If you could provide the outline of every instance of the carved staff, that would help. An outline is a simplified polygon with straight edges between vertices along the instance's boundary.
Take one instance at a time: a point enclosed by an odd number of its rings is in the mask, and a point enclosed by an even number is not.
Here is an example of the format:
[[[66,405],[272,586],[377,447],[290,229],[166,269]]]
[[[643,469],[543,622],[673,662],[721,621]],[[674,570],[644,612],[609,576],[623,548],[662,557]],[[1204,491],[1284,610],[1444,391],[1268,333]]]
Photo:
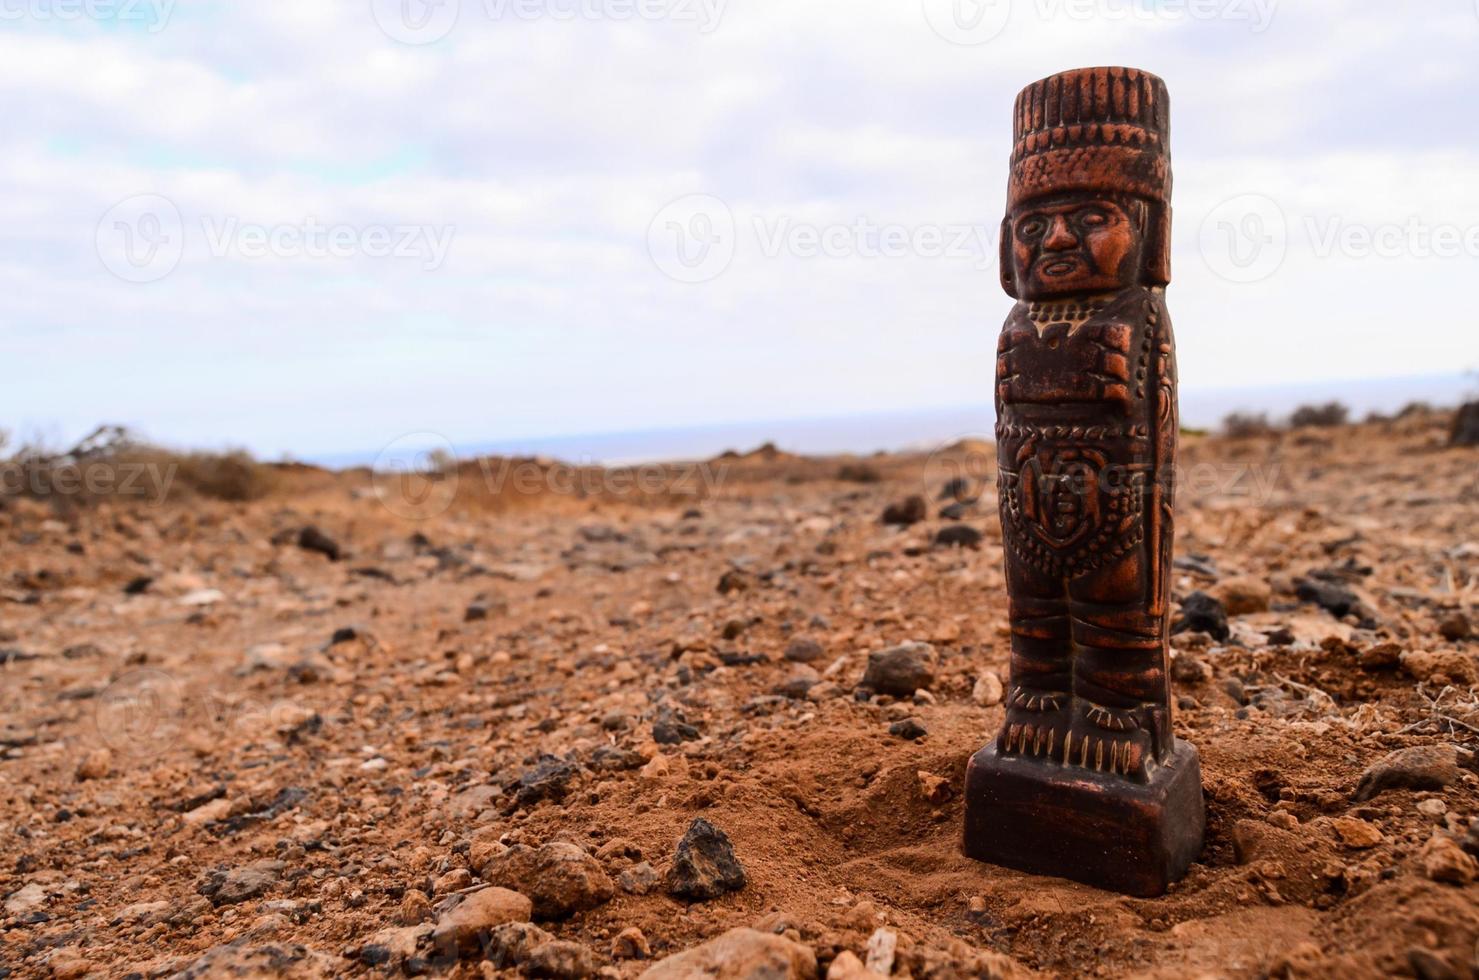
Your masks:
[[[1199,850],[1205,821],[1196,749],[1172,735],[1167,664],[1167,597],[1172,553],[1174,469],[1178,425],[1174,344],[1163,292],[1169,281],[1171,175],[1167,91],[1159,77],[1127,68],[1091,68],[1062,73],[1032,84],[1016,98],[1007,213],[1001,232],[1001,284],[1017,301],[1000,334],[996,372],[998,483],[1011,627],[1011,673],[1005,721],[999,737],[972,758],[967,774],[965,851],[978,859],[1142,895],[1158,894],[1184,872]]]

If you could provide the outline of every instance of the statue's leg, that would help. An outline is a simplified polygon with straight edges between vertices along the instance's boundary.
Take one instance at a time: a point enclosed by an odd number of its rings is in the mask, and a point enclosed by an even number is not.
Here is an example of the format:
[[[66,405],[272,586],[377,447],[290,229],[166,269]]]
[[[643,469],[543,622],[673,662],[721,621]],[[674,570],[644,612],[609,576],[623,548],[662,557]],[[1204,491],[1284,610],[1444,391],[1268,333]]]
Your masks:
[[[1007,700],[1007,715],[998,742],[1001,752],[1056,758],[1066,736],[1071,715],[1072,689],[1071,643],[1067,597],[1062,582],[1009,556],[1007,566],[1011,639],[1011,677]]]
[[[1165,759],[1172,749],[1172,734],[1161,705],[1165,696],[1163,617],[1152,613],[1143,555],[1134,553],[1069,583],[1074,660],[1075,715],[1062,758],[1066,763],[1102,771],[1120,773],[1142,782],[1149,778],[1155,764]]]

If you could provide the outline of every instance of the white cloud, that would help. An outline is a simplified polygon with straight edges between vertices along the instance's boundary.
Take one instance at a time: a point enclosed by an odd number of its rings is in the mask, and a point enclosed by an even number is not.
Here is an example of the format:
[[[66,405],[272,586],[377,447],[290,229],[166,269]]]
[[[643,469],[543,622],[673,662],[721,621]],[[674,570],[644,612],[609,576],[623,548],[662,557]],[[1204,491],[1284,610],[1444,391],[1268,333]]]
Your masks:
[[[417,427],[478,441],[516,435],[988,402],[995,333],[1004,310],[989,239],[946,257],[765,254],[757,229],[785,224],[975,229],[994,236],[1005,188],[1011,99],[1022,83],[1067,66],[1126,62],[1164,73],[1174,92],[1178,223],[1174,305],[1187,387],[1451,371],[1475,364],[1471,325],[1448,311],[1467,302],[1468,260],[1316,254],[1305,222],[1479,226],[1472,181],[1479,152],[1461,121],[1477,75],[1471,55],[1479,24],[1463,4],[1426,17],[1328,3],[1279,4],[1265,33],[1232,21],[1042,18],[1044,0],[1018,0],[1000,37],[974,48],[942,41],[914,1],[730,2],[710,35],[687,23],[490,20],[473,0],[444,41],[417,47],[386,38],[364,5],[271,1],[235,6],[183,3],[158,34],[24,22],[0,28],[0,74],[15,99],[0,160],[0,284],[11,298],[6,330],[14,380],[0,388],[0,424],[77,432],[102,419],[125,419],[177,443],[243,442],[262,452],[370,449]],[[226,220],[271,228],[323,224],[452,228],[449,256],[433,273],[411,259],[212,256],[204,232]],[[645,251],[651,218],[672,199],[696,192],[722,197],[739,221],[733,261],[718,280],[695,285],[667,280]],[[1252,192],[1275,200],[1294,228],[1285,262],[1264,281],[1239,286],[1217,277],[1199,248],[1202,219],[1226,198]],[[94,248],[98,220],[122,198],[164,194],[184,217],[185,254],[171,275],[146,286],[107,273]],[[1304,339],[1298,360],[1282,355],[1291,331]]]

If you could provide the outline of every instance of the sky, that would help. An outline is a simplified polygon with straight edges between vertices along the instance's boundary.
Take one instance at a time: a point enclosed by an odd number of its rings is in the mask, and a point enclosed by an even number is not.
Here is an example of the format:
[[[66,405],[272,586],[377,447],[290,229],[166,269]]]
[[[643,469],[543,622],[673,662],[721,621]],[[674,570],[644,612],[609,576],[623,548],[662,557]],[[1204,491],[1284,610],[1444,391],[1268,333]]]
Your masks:
[[[1159,73],[1171,89],[1176,224],[1170,300],[1184,393],[1479,370],[1472,285],[1479,270],[1479,9],[1477,0],[1161,0],[0,0],[0,81],[10,95],[0,150],[0,275],[7,298],[0,428],[62,445],[101,422],[124,423],[169,446],[247,448],[267,458],[369,451],[426,432],[460,445],[527,437],[989,405],[996,335],[1009,306],[994,269],[1016,91],[1064,68],[1118,63]]]

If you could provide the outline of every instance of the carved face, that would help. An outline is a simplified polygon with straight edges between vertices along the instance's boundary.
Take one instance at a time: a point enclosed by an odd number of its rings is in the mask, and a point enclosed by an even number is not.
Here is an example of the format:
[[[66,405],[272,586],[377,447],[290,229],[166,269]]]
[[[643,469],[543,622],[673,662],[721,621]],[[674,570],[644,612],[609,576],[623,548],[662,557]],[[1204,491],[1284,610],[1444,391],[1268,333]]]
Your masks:
[[[1012,267],[1018,297],[1027,301],[1079,294],[1114,291],[1132,286],[1139,278],[1143,238],[1139,218],[1114,201],[1102,198],[1035,201],[1015,209],[1008,222]]]

